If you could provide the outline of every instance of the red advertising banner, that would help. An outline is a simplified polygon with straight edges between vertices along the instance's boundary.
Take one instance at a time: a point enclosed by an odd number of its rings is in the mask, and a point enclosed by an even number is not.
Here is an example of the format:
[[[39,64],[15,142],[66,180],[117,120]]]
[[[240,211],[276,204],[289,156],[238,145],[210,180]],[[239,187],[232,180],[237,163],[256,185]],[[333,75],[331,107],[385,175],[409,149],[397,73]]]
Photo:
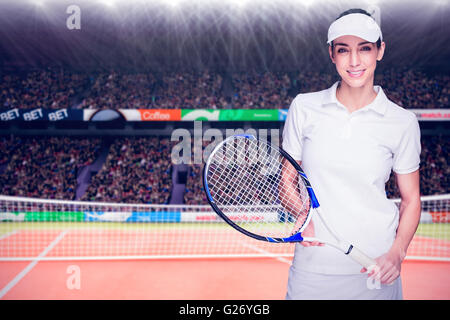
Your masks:
[[[139,109],[139,111],[141,115],[141,120],[144,121],[180,121],[181,119],[181,109]]]

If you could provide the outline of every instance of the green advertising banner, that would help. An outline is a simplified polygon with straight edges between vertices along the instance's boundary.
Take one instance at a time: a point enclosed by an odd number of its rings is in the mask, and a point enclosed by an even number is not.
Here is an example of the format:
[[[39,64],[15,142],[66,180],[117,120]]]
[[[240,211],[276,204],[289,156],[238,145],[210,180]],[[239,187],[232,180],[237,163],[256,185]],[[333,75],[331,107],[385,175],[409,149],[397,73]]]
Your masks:
[[[210,109],[201,109],[197,110],[183,109],[181,111],[181,120],[184,121],[279,121],[279,109],[226,109],[222,110]]]
[[[84,221],[84,213],[82,212],[48,212],[42,211],[44,212],[27,212],[25,216],[25,221],[44,221],[65,222]]]
[[[84,221],[84,212],[48,212],[42,211],[44,212],[9,212],[0,214],[0,221],[38,221],[67,222]]]

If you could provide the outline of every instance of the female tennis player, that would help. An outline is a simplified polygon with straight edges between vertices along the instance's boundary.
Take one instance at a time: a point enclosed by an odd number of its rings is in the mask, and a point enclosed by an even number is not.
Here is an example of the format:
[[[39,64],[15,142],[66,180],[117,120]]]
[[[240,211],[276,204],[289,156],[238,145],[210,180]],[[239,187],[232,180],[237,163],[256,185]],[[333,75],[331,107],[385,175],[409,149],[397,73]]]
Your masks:
[[[303,168],[314,188],[327,221],[346,239],[376,260],[378,266],[370,273],[351,259],[334,249],[316,242],[304,242],[297,244],[293,261],[289,274],[286,299],[403,299],[400,274],[402,261],[420,220],[419,164],[420,160],[420,131],[417,119],[413,113],[402,108],[388,99],[380,86],[374,86],[374,75],[378,60],[382,60],[386,46],[379,26],[366,10],[352,9],[343,13],[330,26],[328,32],[329,55],[341,79],[328,89],[322,91],[298,95],[290,106],[283,134],[283,147]],[[385,184],[389,178],[393,169],[401,196],[400,209],[386,197]],[[312,222],[303,233],[303,236],[314,236],[324,239],[329,235],[319,220],[313,217]]]

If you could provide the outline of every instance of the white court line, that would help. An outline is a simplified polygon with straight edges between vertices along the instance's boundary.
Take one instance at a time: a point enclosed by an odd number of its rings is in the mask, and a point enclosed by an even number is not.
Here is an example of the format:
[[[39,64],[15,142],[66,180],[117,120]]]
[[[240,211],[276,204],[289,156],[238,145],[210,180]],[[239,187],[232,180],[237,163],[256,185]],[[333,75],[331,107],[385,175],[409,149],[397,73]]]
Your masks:
[[[58,235],[49,246],[48,246],[29,264],[11,281],[0,291],[0,299],[10,291],[27,273],[31,271],[34,267],[41,259],[43,257],[51,250],[55,247],[60,240],[67,234],[68,230],[65,230]]]
[[[251,254],[245,253],[247,254],[189,254],[181,255],[183,254],[169,255],[141,255],[137,256],[133,255],[127,256],[65,256],[45,257],[41,257],[39,261],[86,261],[109,260],[169,260],[192,259],[238,259],[253,258],[282,257],[292,258],[293,254],[272,255],[268,256],[268,254],[262,255],[257,253]],[[33,261],[35,257],[6,257],[4,258],[0,257],[0,261]]]
[[[282,257],[280,257],[263,249],[257,247],[253,245],[245,243],[242,243],[242,245],[265,255],[267,255],[267,257],[273,258],[281,262],[291,265],[291,261]]]
[[[17,230],[13,230],[1,236],[0,237],[0,241],[9,237],[10,236],[11,236],[17,233],[19,231]]]

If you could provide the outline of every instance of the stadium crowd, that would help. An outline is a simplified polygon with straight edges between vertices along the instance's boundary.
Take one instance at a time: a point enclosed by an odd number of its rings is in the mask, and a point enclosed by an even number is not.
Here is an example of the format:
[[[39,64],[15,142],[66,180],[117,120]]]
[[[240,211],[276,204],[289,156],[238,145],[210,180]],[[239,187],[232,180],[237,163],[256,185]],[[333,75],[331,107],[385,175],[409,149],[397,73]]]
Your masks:
[[[89,165],[97,158],[100,144],[100,138],[48,137],[29,137],[9,136],[0,138],[0,144],[2,156],[0,162],[0,194],[7,195],[52,199],[60,199],[73,200],[76,191],[78,171],[84,166]]]
[[[50,137],[1,136],[0,144],[0,194],[55,199],[74,200],[76,196],[77,178],[82,168],[91,164],[99,157],[101,138]],[[158,204],[169,204],[172,188],[172,170],[171,153],[173,145],[169,138],[151,137],[115,138],[109,149],[106,159],[98,173],[91,178],[89,185],[81,200],[89,201]],[[421,195],[445,194],[449,192],[449,182],[450,170],[448,164],[450,143],[446,136],[422,136],[421,178]],[[185,204],[207,204],[202,182],[202,164],[192,164],[186,181],[184,197]],[[386,187],[386,193],[389,198],[399,198],[393,174]]]
[[[76,101],[74,99],[90,86],[91,76],[60,69],[47,69],[43,70],[32,71],[24,75],[14,74],[7,74],[3,75],[0,85],[0,108],[7,109],[19,108],[22,109],[33,109],[38,108],[51,109],[74,108]]]
[[[390,99],[404,108],[417,109],[449,108],[450,82],[450,76],[446,75],[436,75],[432,77],[428,76],[422,72],[407,69],[401,70],[388,69],[376,77],[375,83],[381,85]]]
[[[449,181],[450,171],[448,165],[450,142],[448,138],[444,136],[423,136],[421,146],[422,144],[420,175],[421,180],[420,185],[422,195],[433,195],[449,193],[450,187]],[[392,175],[386,186],[386,191],[389,198],[399,198],[400,194],[395,184],[395,177]]]
[[[114,141],[109,150],[108,156],[102,168],[93,178],[87,190],[82,199],[87,201],[108,202],[141,203],[154,204],[169,204],[172,181],[170,156],[171,150],[171,144],[168,138],[159,139],[158,137],[134,137],[132,138],[119,138]]]
[[[290,77],[285,73],[274,73],[270,72],[260,73],[254,71],[247,73],[234,73],[232,76],[232,82],[234,90],[232,98],[232,104],[233,108],[240,109],[268,108],[272,109],[283,108],[287,108],[293,99],[292,90],[291,91],[292,85]]]
[[[161,74],[145,73],[123,73],[115,71],[84,74],[51,68],[20,74],[3,74],[0,84],[0,109],[24,108],[40,108],[56,109],[67,108],[90,109],[109,108],[113,109],[158,108],[210,108],[215,109],[288,108],[293,98],[299,93],[316,91],[324,89],[337,80],[337,75],[307,71],[287,73],[273,72],[220,73],[207,71],[197,73],[181,72]],[[76,197],[77,177],[82,167],[92,164],[98,157],[102,138],[42,137],[1,136],[0,141],[0,194],[72,200]],[[81,200],[163,204],[169,203],[172,184],[170,153],[173,146],[169,139],[135,137],[131,138],[116,138],[112,144],[103,167],[92,179]],[[403,107],[425,109],[448,108],[450,85],[450,77],[446,75],[429,76],[418,70],[396,70],[386,69],[377,73],[375,83],[383,87],[390,98]],[[422,144],[421,189],[423,195],[449,193],[448,181],[449,171],[447,164],[449,144],[447,137],[423,136]],[[206,204],[201,178],[202,165],[192,165],[187,179],[184,200],[186,204]],[[385,189],[389,197],[394,198],[399,196],[392,176]]]
[[[205,109],[210,108],[214,109],[223,108],[227,105],[222,91],[223,77],[219,74],[206,71],[198,74],[192,73],[175,73],[163,75],[160,83],[155,90],[151,103],[152,108],[172,109],[177,108],[182,108],[191,109],[200,108]]]
[[[73,106],[78,109],[84,108],[91,109],[138,109],[151,108],[152,98],[153,100],[152,91],[157,81],[152,74],[123,74],[113,71],[109,73],[101,73],[96,76],[95,80],[89,90],[79,103]]]
[[[448,179],[450,175],[450,169],[448,165],[450,142],[446,136],[422,136],[421,146],[422,146],[420,171],[421,177],[421,195],[433,195],[449,193],[450,187]],[[198,165],[192,165],[186,186],[186,191],[184,197],[186,204],[208,204],[207,200],[205,196],[202,181],[202,166]],[[400,194],[395,183],[395,177],[392,173],[390,178],[386,185],[386,191],[387,197],[391,199],[400,198]]]
[[[226,74],[209,71],[197,72],[176,72],[163,74],[149,73],[140,73],[134,74],[115,71],[84,74],[56,69],[48,69],[40,71],[34,71],[21,76],[8,74],[3,75],[0,85],[0,109],[23,108],[38,108],[59,109],[63,108],[116,109],[168,109],[179,108],[192,109],[196,108],[211,109],[240,108],[248,109],[261,108],[288,108],[293,98],[299,93],[317,91],[329,87],[337,78],[337,74],[303,71],[290,73],[278,72],[258,72],[254,71]],[[428,75],[418,70],[385,69],[377,73],[375,83],[381,85],[392,100],[405,108],[433,109],[449,107],[450,79],[448,75]]]
[[[191,163],[185,187],[184,200],[185,204],[191,205],[202,204],[208,204],[207,200],[206,195],[204,191],[202,179],[203,169],[203,165]],[[204,154],[206,148],[209,143],[208,141],[202,141],[202,151],[198,154],[202,154],[205,159],[209,156]],[[193,154],[200,151],[193,149],[198,147],[192,142],[192,150]]]

